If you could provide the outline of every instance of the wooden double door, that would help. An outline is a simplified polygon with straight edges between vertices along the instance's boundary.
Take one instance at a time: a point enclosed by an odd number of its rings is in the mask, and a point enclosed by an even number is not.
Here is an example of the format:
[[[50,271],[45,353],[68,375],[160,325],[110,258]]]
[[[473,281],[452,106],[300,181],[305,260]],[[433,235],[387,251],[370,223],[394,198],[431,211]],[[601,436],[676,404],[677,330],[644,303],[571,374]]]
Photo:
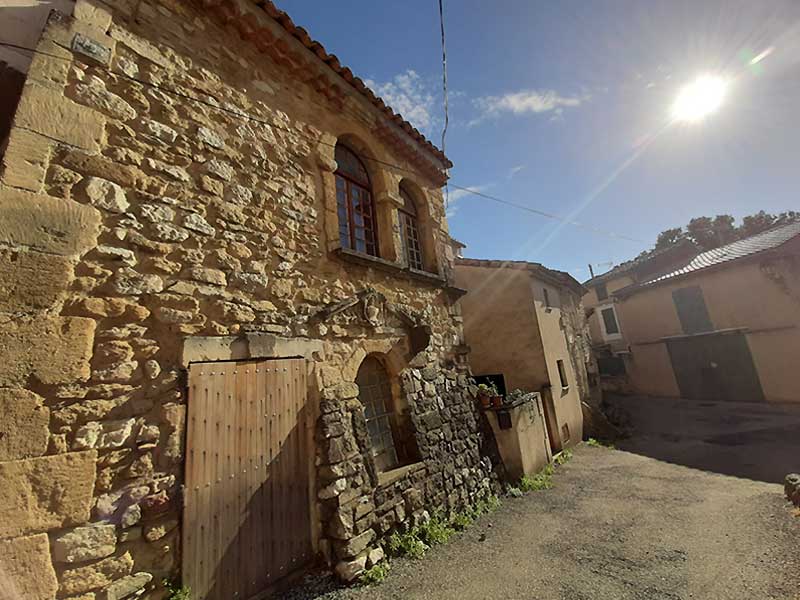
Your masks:
[[[246,600],[260,596],[281,579],[307,564],[313,558],[310,495],[313,468],[312,419],[307,401],[307,367],[305,359],[286,359],[196,363],[189,368],[189,386],[182,561],[183,583],[190,587],[193,600]]]

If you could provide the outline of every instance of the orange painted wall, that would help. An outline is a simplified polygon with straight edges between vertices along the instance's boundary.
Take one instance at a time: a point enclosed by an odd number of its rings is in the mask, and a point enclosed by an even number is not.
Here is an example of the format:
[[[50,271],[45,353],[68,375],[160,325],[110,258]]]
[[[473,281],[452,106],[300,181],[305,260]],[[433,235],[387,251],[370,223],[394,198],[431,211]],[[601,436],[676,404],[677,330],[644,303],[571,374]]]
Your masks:
[[[665,396],[675,396],[679,394],[664,343],[648,344],[663,337],[684,334],[671,296],[674,290],[695,285],[701,287],[714,329],[748,328],[747,339],[765,396],[771,402],[800,402],[800,370],[797,365],[800,354],[800,255],[771,262],[769,269],[762,269],[760,261],[742,261],[725,268],[703,271],[638,293],[617,303],[618,315],[632,349],[632,357],[627,363],[632,384],[637,392]]]

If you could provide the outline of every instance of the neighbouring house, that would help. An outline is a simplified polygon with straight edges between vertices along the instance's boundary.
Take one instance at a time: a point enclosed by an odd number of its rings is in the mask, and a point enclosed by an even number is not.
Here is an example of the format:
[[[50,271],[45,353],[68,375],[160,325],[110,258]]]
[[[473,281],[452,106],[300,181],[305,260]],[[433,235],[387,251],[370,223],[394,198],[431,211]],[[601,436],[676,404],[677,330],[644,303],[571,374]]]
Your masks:
[[[70,11],[50,13],[21,89],[0,174],[0,565],[4,587],[15,599],[165,597],[164,579],[182,579],[195,600],[246,598],[262,593],[322,556],[347,580],[383,559],[382,542],[395,527],[422,523],[432,511],[457,511],[494,493],[492,463],[481,452],[483,435],[465,352],[453,265],[458,244],[449,237],[441,189],[451,162],[270,1],[76,0]],[[555,384],[560,423],[571,442],[581,438],[574,367],[562,341],[559,353],[567,381]]]
[[[581,441],[583,432],[582,402],[592,403],[588,372],[594,369],[581,297],[586,290],[568,274],[548,269],[538,263],[458,258],[455,270],[457,286],[467,291],[461,301],[463,314],[465,340],[470,349],[469,362],[476,379],[488,378],[506,393],[516,389],[540,393],[547,440],[544,449],[549,456]]]
[[[797,367],[800,354],[800,222],[796,222],[701,253],[678,268],[614,291],[616,309],[630,352],[623,358],[633,392],[657,396],[707,400],[800,402],[800,378]]]
[[[620,322],[617,303],[614,293],[618,290],[667,272],[684,264],[699,253],[699,249],[691,241],[685,240],[664,250],[653,252],[633,260],[620,264],[607,272],[592,278],[583,284],[587,291],[583,297],[583,303],[586,310],[593,352],[595,353],[602,386],[607,391],[630,391],[629,381],[626,375],[624,357],[629,353],[629,345],[624,328]]]

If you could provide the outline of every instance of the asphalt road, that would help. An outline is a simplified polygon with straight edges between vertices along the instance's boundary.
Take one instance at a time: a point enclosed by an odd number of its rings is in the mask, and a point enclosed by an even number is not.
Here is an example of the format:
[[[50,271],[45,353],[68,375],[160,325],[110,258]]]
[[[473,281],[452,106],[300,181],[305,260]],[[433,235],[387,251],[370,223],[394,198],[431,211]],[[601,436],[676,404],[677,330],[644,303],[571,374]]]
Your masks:
[[[800,600],[800,519],[782,496],[781,485],[732,477],[665,462],[630,452],[583,446],[577,447],[574,458],[556,472],[554,489],[530,493],[522,498],[506,498],[498,512],[484,517],[445,546],[437,546],[421,561],[394,560],[389,577],[379,585],[364,588],[332,589],[328,580],[311,578],[285,598],[368,599],[447,599],[460,600],[515,599],[538,600]]]
[[[605,400],[613,407],[627,415],[633,427],[633,435],[628,439],[617,442],[618,448],[666,461],[708,471],[768,482],[781,483],[788,472],[800,472],[800,402],[788,404],[713,402],[633,397],[612,397]]]

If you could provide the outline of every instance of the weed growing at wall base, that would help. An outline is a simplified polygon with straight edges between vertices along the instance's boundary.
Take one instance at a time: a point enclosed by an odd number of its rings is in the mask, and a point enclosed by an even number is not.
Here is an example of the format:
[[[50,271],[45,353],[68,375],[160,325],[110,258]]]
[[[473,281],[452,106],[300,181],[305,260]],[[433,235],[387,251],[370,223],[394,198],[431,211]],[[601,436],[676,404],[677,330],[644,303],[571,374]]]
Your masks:
[[[612,444],[602,442],[594,438],[590,438],[584,442],[587,446],[596,447],[602,447],[611,449],[615,449],[615,446]]]
[[[359,579],[359,584],[366,586],[378,584],[382,582],[387,577],[390,567],[389,561],[384,560],[384,561],[375,565],[363,572]]]
[[[166,580],[163,582],[166,587],[168,594],[165,600],[191,600],[191,591],[189,587],[180,585],[180,583],[174,581]]]

